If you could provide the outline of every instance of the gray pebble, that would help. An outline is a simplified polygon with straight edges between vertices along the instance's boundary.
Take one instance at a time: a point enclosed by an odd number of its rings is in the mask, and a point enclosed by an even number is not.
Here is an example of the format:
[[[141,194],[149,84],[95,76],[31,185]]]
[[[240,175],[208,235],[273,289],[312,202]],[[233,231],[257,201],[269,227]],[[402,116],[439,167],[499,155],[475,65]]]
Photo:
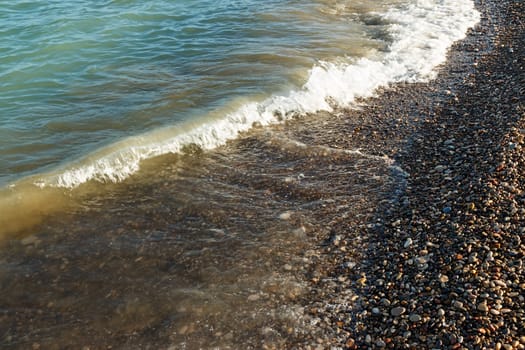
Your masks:
[[[405,313],[406,312],[406,308],[399,306],[400,307],[396,307],[392,309],[391,310],[391,315],[395,317],[399,316]]]
[[[409,318],[411,322],[419,322],[423,319],[422,318],[420,315],[416,314],[411,314]]]

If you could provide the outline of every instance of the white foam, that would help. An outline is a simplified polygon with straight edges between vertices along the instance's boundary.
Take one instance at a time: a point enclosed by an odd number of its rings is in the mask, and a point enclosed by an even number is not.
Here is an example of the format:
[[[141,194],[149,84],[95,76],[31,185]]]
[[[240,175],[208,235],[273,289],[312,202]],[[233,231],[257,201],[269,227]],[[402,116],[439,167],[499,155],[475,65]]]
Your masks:
[[[394,40],[388,52],[378,59],[361,58],[355,62],[337,63],[322,62],[311,69],[309,79],[302,88],[291,92],[286,96],[274,96],[262,102],[246,103],[233,113],[227,114],[224,118],[187,128],[182,132],[179,127],[167,128],[137,137],[130,138],[94,153],[86,158],[57,172],[40,177],[36,182],[40,186],[68,187],[72,188],[91,180],[103,182],[118,182],[128,177],[139,169],[141,161],[163,154],[180,152],[185,145],[195,144],[204,149],[211,149],[223,144],[228,140],[236,138],[238,134],[251,128],[254,123],[265,125],[277,123],[294,115],[323,111],[332,111],[334,103],[342,107],[351,106],[357,97],[371,97],[378,87],[402,81],[412,82],[429,80],[435,77],[437,66],[445,62],[447,51],[452,43],[463,38],[467,30],[479,21],[479,13],[475,10],[473,0],[415,0],[412,4],[391,10],[384,14],[378,14],[390,23],[390,34]]]

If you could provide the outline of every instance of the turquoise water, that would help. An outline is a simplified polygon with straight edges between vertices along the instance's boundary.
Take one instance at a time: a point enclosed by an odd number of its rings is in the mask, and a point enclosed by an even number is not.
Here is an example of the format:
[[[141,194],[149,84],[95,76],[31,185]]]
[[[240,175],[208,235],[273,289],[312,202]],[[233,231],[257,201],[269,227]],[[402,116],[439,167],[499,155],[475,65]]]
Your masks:
[[[74,1],[14,1],[4,2],[0,9],[0,116],[2,124],[0,131],[0,184],[10,183],[24,176],[39,173],[74,160],[97,149],[130,135],[137,135],[156,128],[198,118],[243,96],[265,96],[304,84],[308,70],[319,60],[330,60],[347,55],[361,55],[384,44],[377,36],[377,28],[368,29],[354,9],[346,8],[347,16],[327,14],[331,4],[299,1],[186,1]]]
[[[445,62],[448,47],[478,21],[479,16],[470,0],[403,0],[359,1],[351,0],[219,1],[197,0],[175,1],[85,1],[67,2],[53,1],[3,1],[0,7],[0,179],[0,227],[6,230],[32,212],[39,217],[55,210],[48,193],[56,189],[68,189],[54,193],[75,198],[73,190],[89,183],[119,183],[144,170],[144,162],[166,154],[182,154],[186,148],[208,150],[215,149],[256,126],[267,126],[318,112],[353,107],[356,99],[372,96],[378,88],[397,82],[427,81],[436,75],[436,67]]]

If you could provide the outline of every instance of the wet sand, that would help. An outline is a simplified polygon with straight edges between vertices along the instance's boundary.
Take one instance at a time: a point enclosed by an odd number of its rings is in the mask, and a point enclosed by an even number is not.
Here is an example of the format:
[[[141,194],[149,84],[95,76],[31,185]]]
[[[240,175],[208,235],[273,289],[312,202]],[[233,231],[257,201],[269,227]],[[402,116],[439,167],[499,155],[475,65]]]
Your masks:
[[[523,348],[524,293],[522,236],[525,231],[522,190],[524,107],[524,4],[517,1],[484,1],[477,4],[484,15],[482,23],[454,47],[437,80],[427,84],[399,84],[383,91],[354,110],[305,117],[268,129],[257,129],[211,153],[189,148],[186,156],[165,156],[132,180],[109,188],[104,197],[88,198],[60,217],[52,217],[24,239],[4,243],[0,268],[0,346],[7,349],[111,348],[116,349],[204,349],[455,348]]]

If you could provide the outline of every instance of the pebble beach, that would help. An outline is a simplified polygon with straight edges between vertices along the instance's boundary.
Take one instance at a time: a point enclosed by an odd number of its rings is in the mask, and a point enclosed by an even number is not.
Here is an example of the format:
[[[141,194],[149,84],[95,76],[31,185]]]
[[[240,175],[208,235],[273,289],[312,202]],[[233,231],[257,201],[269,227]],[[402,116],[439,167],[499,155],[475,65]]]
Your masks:
[[[258,126],[212,151],[189,147],[181,154],[155,159],[158,165],[126,183],[108,186],[105,196],[79,198],[79,205],[60,215],[50,216],[25,236],[6,240],[0,248],[0,347],[8,349],[292,349],[316,350],[367,349],[525,349],[525,169],[525,3],[520,0],[475,0],[482,20],[450,49],[447,62],[438,68],[437,78],[429,82],[397,83],[379,90],[373,97],[357,101],[354,108],[298,116],[269,127]]]
[[[464,40],[454,46],[437,80],[429,84],[397,86],[369,102],[362,113],[372,118],[387,118],[388,130],[367,130],[373,140],[369,152],[380,144],[383,151],[389,149],[399,169],[397,184],[379,200],[378,209],[364,216],[359,229],[338,231],[339,235],[323,252],[331,271],[328,278],[314,279],[318,287],[307,307],[311,318],[323,330],[304,348],[390,349],[525,349],[525,274],[524,270],[525,196],[525,49],[525,4],[520,1],[477,1],[478,10],[482,13],[482,21]],[[348,257],[357,262],[348,266]]]

